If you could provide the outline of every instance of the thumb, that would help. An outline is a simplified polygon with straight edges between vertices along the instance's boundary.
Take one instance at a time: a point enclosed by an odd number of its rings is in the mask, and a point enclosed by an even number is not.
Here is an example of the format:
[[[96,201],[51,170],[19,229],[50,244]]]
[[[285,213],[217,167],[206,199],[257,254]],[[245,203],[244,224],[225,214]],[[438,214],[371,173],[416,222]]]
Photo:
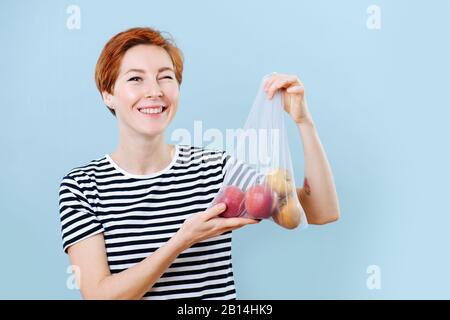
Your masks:
[[[219,203],[210,208],[205,211],[205,214],[206,220],[209,220],[217,216],[226,210],[226,204],[224,203]]]
[[[286,91],[289,93],[303,93],[304,91],[304,87],[300,85],[296,85],[296,86],[289,87]]]

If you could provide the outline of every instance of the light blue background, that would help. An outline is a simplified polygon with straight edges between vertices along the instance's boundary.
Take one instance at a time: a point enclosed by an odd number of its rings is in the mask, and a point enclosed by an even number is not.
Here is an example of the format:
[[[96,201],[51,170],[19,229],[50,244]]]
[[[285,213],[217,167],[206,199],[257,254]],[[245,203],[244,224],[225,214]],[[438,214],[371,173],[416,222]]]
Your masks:
[[[330,1],[205,1],[9,1],[0,4],[0,89],[1,120],[0,249],[0,299],[80,299],[79,291],[67,289],[69,259],[62,251],[58,206],[58,191],[61,178],[70,169],[114,150],[117,140],[116,122],[103,105],[93,79],[95,64],[103,45],[116,33],[132,26],[151,26],[171,33],[186,57],[179,113],[169,129],[186,128],[193,132],[194,120],[203,120],[203,128],[237,128],[243,125],[262,76],[273,71],[298,74],[305,83],[309,105],[333,170],[343,217],[335,224],[311,227],[303,231],[285,231],[269,222],[237,231],[234,238],[233,261],[239,299],[450,299],[449,214],[449,96],[450,88],[449,1]],[[301,140],[291,120],[289,128],[290,141],[298,183],[303,180]],[[81,8],[81,30],[68,30],[66,8],[73,3]],[[366,8],[372,4],[381,7],[381,30],[368,30]],[[378,265],[381,271],[381,290],[369,290],[366,285],[368,265]]]

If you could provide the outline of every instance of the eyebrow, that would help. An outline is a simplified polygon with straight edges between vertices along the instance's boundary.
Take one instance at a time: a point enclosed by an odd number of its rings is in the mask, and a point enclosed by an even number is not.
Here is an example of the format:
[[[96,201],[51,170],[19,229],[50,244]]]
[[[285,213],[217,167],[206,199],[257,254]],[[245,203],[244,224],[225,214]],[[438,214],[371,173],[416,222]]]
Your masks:
[[[144,73],[145,73],[145,70],[141,69],[130,69],[124,74],[127,74],[131,72]],[[175,74],[175,71],[170,67],[162,67],[158,69],[158,73],[169,70],[170,71],[174,72]]]

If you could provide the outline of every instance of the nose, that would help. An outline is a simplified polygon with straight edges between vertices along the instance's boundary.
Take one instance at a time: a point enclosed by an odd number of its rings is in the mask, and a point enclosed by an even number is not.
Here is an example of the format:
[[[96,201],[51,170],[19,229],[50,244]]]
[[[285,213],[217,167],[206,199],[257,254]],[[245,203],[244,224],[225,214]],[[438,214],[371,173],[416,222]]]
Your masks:
[[[146,98],[161,97],[163,96],[163,93],[157,81],[153,80],[151,81],[149,81],[149,83],[146,88],[145,94]]]

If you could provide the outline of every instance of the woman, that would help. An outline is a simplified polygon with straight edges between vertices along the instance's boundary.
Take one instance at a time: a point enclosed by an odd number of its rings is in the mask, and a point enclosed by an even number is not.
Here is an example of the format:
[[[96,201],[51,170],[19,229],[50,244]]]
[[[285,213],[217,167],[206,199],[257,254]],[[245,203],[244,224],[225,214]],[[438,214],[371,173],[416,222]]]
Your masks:
[[[180,298],[236,299],[231,259],[231,231],[259,221],[245,218],[219,218],[226,206],[220,203],[208,209],[223,180],[227,158],[226,153],[181,145],[170,145],[165,142],[164,133],[177,112],[180,86],[182,81],[183,61],[181,51],[158,31],[148,28],[133,28],[115,35],[105,46],[97,62],[95,79],[105,104],[116,118],[119,129],[119,140],[117,148],[113,153],[71,170],[62,180],[60,191],[60,212],[64,249],[70,257],[72,265],[76,266],[81,293],[85,299],[170,299]],[[306,178],[303,188],[298,188],[298,195],[310,224],[322,224],[336,220],[340,214],[331,172],[305,101],[303,85],[295,75],[273,74],[267,81],[265,88],[270,99],[278,89],[283,91],[283,104],[296,123],[304,145]]]

